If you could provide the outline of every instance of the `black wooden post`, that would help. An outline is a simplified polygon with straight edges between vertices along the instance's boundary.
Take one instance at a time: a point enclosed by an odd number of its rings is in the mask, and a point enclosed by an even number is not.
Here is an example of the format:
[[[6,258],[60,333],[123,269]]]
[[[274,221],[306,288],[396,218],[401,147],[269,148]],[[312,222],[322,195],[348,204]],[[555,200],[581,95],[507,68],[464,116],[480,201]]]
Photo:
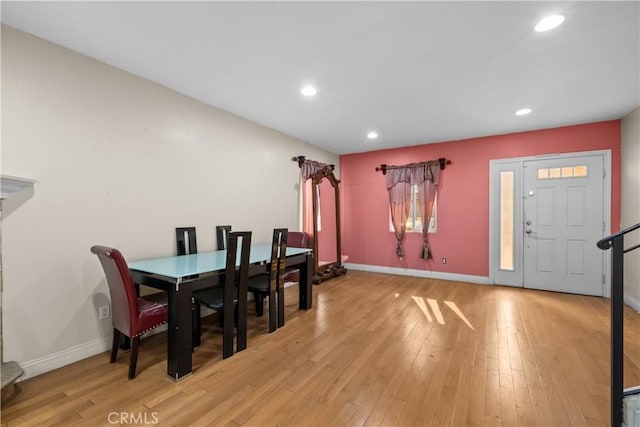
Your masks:
[[[624,291],[623,287],[624,237],[622,234],[612,239],[612,279],[611,302],[611,387],[610,393],[611,397],[611,423],[612,427],[622,426],[623,417],[623,362],[624,356],[623,352],[624,306],[623,297]]]

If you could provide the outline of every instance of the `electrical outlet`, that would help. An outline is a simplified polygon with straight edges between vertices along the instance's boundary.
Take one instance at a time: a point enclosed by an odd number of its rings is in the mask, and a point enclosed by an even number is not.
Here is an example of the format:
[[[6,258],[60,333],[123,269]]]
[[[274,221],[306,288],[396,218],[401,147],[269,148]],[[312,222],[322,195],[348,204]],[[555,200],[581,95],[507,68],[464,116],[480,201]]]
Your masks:
[[[109,306],[110,305],[99,306],[99,320],[102,320],[107,319],[110,317]]]
[[[447,263],[447,259],[448,258],[444,257],[440,260],[442,260],[442,264],[446,264]]]

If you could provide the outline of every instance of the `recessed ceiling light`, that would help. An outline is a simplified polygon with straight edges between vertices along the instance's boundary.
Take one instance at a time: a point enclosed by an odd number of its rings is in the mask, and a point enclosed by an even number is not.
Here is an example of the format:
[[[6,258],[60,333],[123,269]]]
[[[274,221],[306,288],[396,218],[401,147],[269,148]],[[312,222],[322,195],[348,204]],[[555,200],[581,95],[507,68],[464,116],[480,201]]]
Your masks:
[[[562,24],[565,18],[561,15],[552,15],[544,18],[534,27],[535,31],[539,32],[543,32],[548,31]]]
[[[378,133],[374,131],[369,131],[367,135],[367,138],[371,140],[377,139],[379,135],[378,134]]]
[[[521,116],[526,115],[532,112],[532,109],[530,108],[523,108],[515,112],[515,114],[518,116]]]
[[[301,91],[300,91],[302,95],[309,97],[313,96],[317,94],[317,89],[313,86],[309,85],[305,85],[307,86],[302,87]]]

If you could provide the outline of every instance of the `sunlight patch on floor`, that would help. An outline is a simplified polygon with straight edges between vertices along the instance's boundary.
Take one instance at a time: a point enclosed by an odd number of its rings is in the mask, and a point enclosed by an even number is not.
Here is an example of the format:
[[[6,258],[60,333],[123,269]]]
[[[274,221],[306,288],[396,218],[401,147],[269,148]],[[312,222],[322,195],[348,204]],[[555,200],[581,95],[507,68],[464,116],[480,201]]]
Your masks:
[[[443,302],[453,311],[468,325],[470,329],[475,330],[475,329],[471,324],[466,317],[457,306],[454,302],[446,301]]]
[[[413,299],[424,314],[429,322],[433,322],[432,312],[438,324],[445,325],[446,323],[438,302],[436,299],[427,298],[425,304],[425,299],[421,297],[412,296]],[[475,331],[475,329],[466,317],[454,302],[450,301],[443,301],[445,305],[451,309],[469,328]],[[429,309],[430,306],[431,312]]]
[[[432,319],[432,318],[426,306],[424,299],[420,297],[412,296],[412,297],[418,306],[420,308],[427,318],[430,323]]]
[[[433,299],[427,298],[427,301],[433,312],[436,319],[439,324],[444,325],[445,323],[444,319],[440,310],[437,300]]]

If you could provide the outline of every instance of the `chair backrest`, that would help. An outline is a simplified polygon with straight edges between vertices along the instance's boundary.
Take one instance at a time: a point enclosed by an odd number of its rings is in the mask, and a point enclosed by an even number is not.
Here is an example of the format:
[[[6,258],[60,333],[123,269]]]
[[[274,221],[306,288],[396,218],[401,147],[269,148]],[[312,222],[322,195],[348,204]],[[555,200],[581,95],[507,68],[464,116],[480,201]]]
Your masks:
[[[294,231],[289,231],[287,239],[287,246],[289,247],[304,248],[308,248],[308,233],[304,232]]]
[[[222,314],[223,318],[223,324],[228,325],[234,323],[234,312],[238,313],[236,320],[237,337],[236,344],[238,351],[246,349],[247,343],[247,289],[248,285],[251,238],[252,232],[230,232],[227,237],[227,252],[223,298],[224,309]],[[223,359],[233,355],[233,330],[229,328],[224,328],[223,341]],[[237,305],[236,310],[232,309],[237,294]],[[238,242],[240,238],[240,250],[238,250]]]
[[[176,230],[176,236],[177,254],[178,256],[183,255],[193,254],[197,253],[196,231],[195,227],[177,227]]]
[[[240,282],[247,283],[248,281],[249,263],[252,232],[247,231],[245,232],[230,232],[228,236],[227,245],[227,253],[225,275],[225,281],[238,279],[237,286]],[[238,240],[240,240],[240,251],[238,251]]]
[[[226,250],[227,246],[228,239],[232,229],[232,225],[226,225],[222,226],[216,226],[216,230],[217,250]]]
[[[278,228],[273,230],[270,272],[270,290],[281,288],[284,284],[285,263],[287,243],[288,229],[284,228]]]
[[[138,318],[139,310],[136,292],[132,277],[125,260],[121,253],[116,249],[99,245],[91,247],[91,252],[98,256],[104,271],[108,286],[111,298],[111,303],[113,327],[126,335],[130,336],[134,328],[133,321]]]

